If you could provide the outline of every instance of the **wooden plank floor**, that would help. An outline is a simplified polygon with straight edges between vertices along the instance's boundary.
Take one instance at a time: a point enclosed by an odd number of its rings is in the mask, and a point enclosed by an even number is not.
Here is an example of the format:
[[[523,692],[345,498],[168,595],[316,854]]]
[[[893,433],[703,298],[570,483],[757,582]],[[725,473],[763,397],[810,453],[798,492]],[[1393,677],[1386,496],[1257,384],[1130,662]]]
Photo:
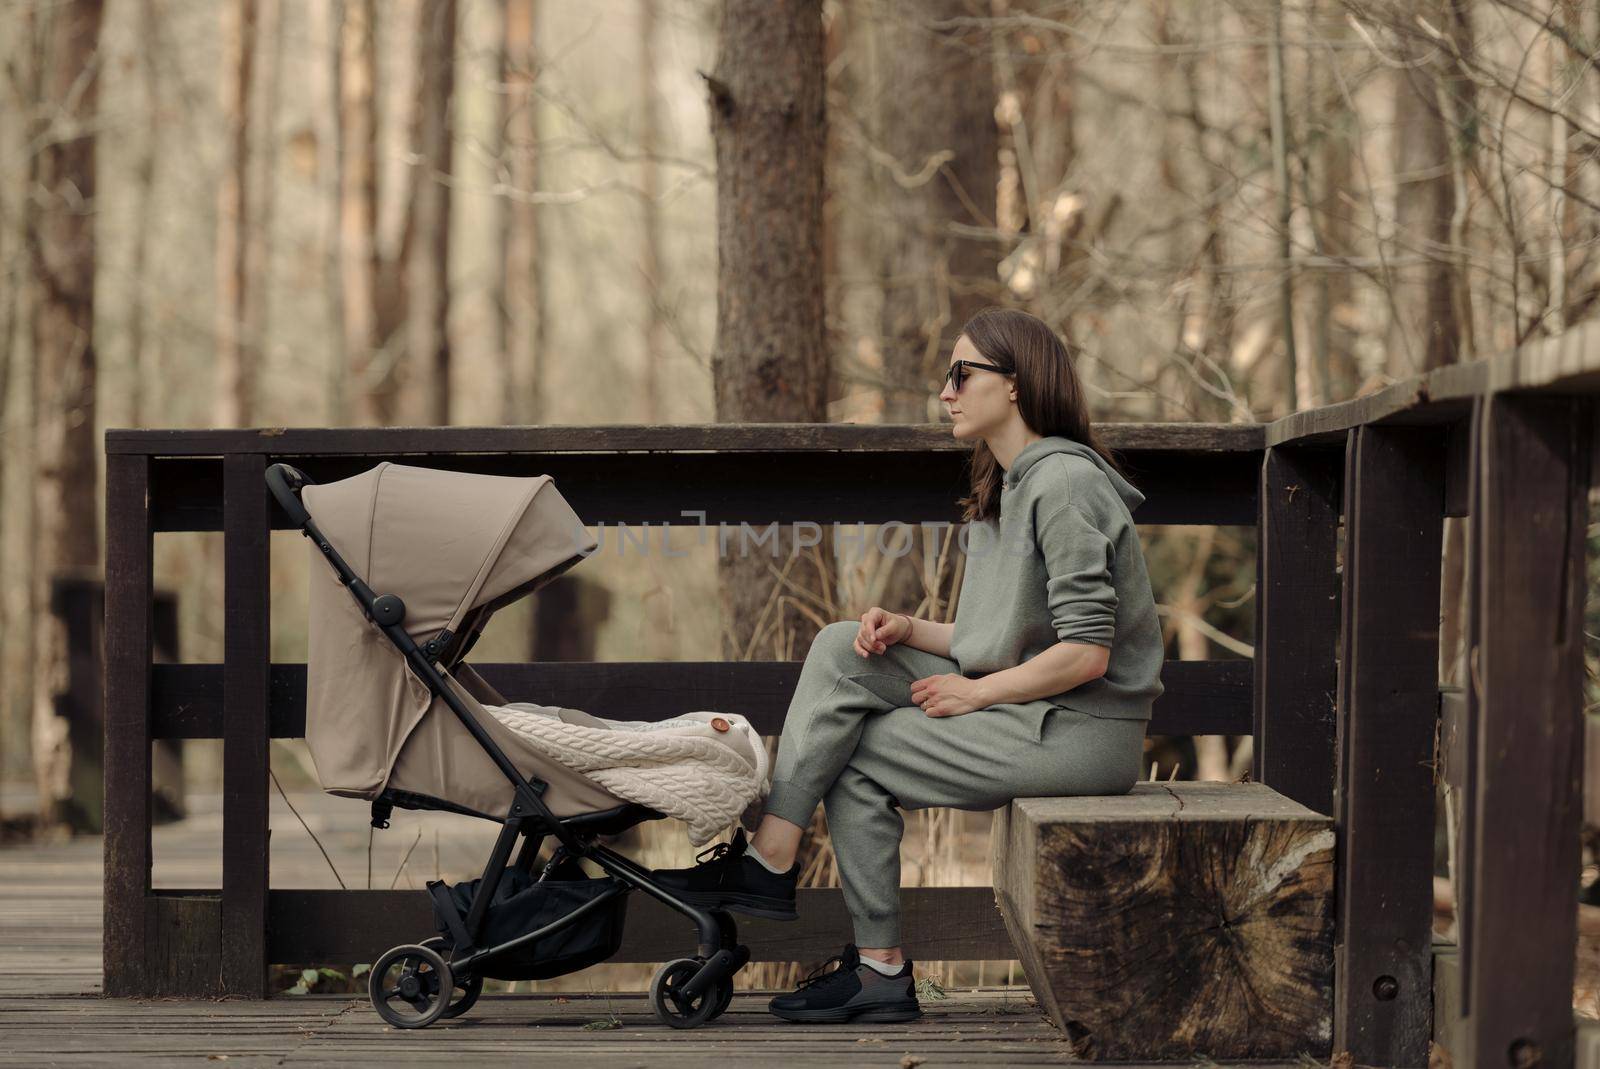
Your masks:
[[[554,1063],[602,1067],[643,1066],[704,1066],[720,1059],[732,1066],[764,1065],[899,1066],[909,1054],[929,1065],[1054,1065],[1072,1060],[1066,1046],[1025,998],[989,991],[929,1005],[924,1019],[913,1024],[863,1027],[789,1025],[766,1013],[764,996],[739,996],[722,1019],[693,1031],[678,1031],[659,1025],[641,996],[555,998],[532,996],[485,997],[468,1017],[415,1032],[385,1027],[364,1001],[332,997],[281,998],[262,1003],[105,1000],[82,997],[50,998],[0,997],[0,1065],[167,1065],[294,1066],[298,1069],[366,1063],[435,1064],[516,1055],[555,1059]],[[622,1027],[591,1031],[584,1026],[615,1014]]]
[[[100,999],[101,843],[96,837],[58,843],[0,847],[0,1066],[290,1066],[300,1069],[347,1065],[363,1060],[412,1065],[446,1064],[504,1056],[553,1058],[557,1063],[599,1067],[744,1066],[1030,1066],[1072,1062],[1071,1048],[1042,1016],[1025,988],[957,990],[944,1000],[926,1000],[924,1019],[906,1025],[810,1026],[787,1024],[765,1012],[768,994],[740,994],[725,1017],[694,1031],[676,1031],[657,1023],[643,996],[573,994],[486,996],[468,1017],[411,1033],[384,1026],[363,997],[337,996],[278,997],[264,1002]],[[154,831],[157,886],[211,886],[220,822],[209,801],[195,799],[192,818]],[[275,797],[273,872],[297,874],[306,886],[323,862],[312,846],[293,846],[294,819]],[[354,835],[335,835],[334,859],[346,873],[357,869]],[[448,851],[480,865],[487,845],[449,837]],[[398,860],[386,857],[373,866],[385,886],[397,870]],[[621,1025],[599,1031],[584,1026],[614,1018]],[[399,853],[412,843],[407,835],[384,848]],[[324,807],[313,802],[307,820],[316,826]]]

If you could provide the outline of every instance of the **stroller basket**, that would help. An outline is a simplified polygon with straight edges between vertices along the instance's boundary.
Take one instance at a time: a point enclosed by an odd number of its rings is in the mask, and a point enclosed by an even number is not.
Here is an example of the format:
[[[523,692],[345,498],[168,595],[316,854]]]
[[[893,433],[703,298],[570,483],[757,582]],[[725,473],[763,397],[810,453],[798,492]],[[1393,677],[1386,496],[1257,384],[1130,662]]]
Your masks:
[[[540,881],[519,866],[505,869],[485,914],[479,946],[496,947],[564,919],[603,896],[611,896],[571,922],[525,944],[487,957],[476,971],[483,977],[510,981],[548,979],[599,963],[616,954],[622,939],[627,897],[623,883],[611,877]],[[431,884],[436,926],[447,943],[455,944],[454,927],[467,915],[482,882],[481,878],[450,886]],[[452,906],[457,913],[453,919],[445,911]]]

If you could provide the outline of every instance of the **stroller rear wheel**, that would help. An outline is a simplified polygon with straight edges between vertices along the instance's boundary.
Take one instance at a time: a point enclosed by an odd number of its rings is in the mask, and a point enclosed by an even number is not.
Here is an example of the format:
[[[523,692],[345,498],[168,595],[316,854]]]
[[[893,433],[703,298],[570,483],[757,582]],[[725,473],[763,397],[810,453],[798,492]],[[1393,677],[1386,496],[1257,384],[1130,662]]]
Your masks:
[[[698,960],[685,958],[667,962],[656,973],[651,984],[649,996],[652,1009],[663,1022],[675,1028],[688,1029],[697,1027],[724,1011],[733,994],[732,977],[721,980],[697,996],[690,996],[681,989],[700,969],[704,963]]]
[[[441,1018],[449,1007],[454,982],[449,966],[435,949],[420,945],[402,945],[385,952],[372,967],[369,982],[369,997],[380,1016],[390,1025],[400,1028],[419,1028],[428,1026]]]
[[[441,1019],[454,1019],[469,1011],[481,995],[483,984],[483,977],[479,975],[471,976],[466,979],[453,975],[454,987],[451,1000]],[[420,945],[435,951],[445,958],[451,946],[444,938],[436,936],[423,941]]]
[[[707,1020],[713,1020],[721,1016],[729,1007],[736,990],[731,979],[716,987],[720,997]]]
[[[724,949],[734,950],[738,947],[737,923],[730,913],[721,910],[712,912],[721,929],[721,941],[720,946]],[[730,981],[718,988],[722,995],[708,1019],[715,1019],[721,1016],[729,1007],[735,992],[734,984]]]

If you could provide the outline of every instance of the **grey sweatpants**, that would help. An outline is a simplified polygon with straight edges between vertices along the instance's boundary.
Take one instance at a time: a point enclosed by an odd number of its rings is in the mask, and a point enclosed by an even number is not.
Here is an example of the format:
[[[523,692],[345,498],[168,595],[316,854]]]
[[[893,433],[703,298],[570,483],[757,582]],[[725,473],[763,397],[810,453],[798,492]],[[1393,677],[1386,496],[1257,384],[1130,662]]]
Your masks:
[[[880,948],[899,946],[899,847],[904,825],[897,807],[909,810],[940,806],[974,810],[991,810],[1019,797],[1129,793],[1139,777],[1147,721],[1102,718],[1052,705],[1046,700],[998,705],[954,717],[930,718],[911,700],[910,683],[930,675],[960,672],[955,660],[903,645],[890,645],[884,653],[861,657],[852,647],[860,623],[842,620],[823,627],[809,649],[785,722],[765,811],[806,828],[818,802],[824,803],[857,946]]]

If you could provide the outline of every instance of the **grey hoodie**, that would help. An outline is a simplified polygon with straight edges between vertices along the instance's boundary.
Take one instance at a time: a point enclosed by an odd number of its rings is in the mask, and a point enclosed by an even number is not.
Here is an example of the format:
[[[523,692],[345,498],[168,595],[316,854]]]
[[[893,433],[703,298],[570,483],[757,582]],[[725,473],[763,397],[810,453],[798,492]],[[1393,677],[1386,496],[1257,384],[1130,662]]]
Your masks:
[[[998,518],[959,527],[966,560],[951,642],[951,655],[964,675],[973,677],[1019,665],[1061,641],[1107,645],[1111,651],[1105,675],[1048,699],[1051,703],[1102,717],[1149,720],[1153,702],[1162,692],[1163,641],[1143,555],[1131,514],[1145,498],[1088,446],[1061,436],[1047,436],[1026,446],[1016,457],[1003,478]]]

